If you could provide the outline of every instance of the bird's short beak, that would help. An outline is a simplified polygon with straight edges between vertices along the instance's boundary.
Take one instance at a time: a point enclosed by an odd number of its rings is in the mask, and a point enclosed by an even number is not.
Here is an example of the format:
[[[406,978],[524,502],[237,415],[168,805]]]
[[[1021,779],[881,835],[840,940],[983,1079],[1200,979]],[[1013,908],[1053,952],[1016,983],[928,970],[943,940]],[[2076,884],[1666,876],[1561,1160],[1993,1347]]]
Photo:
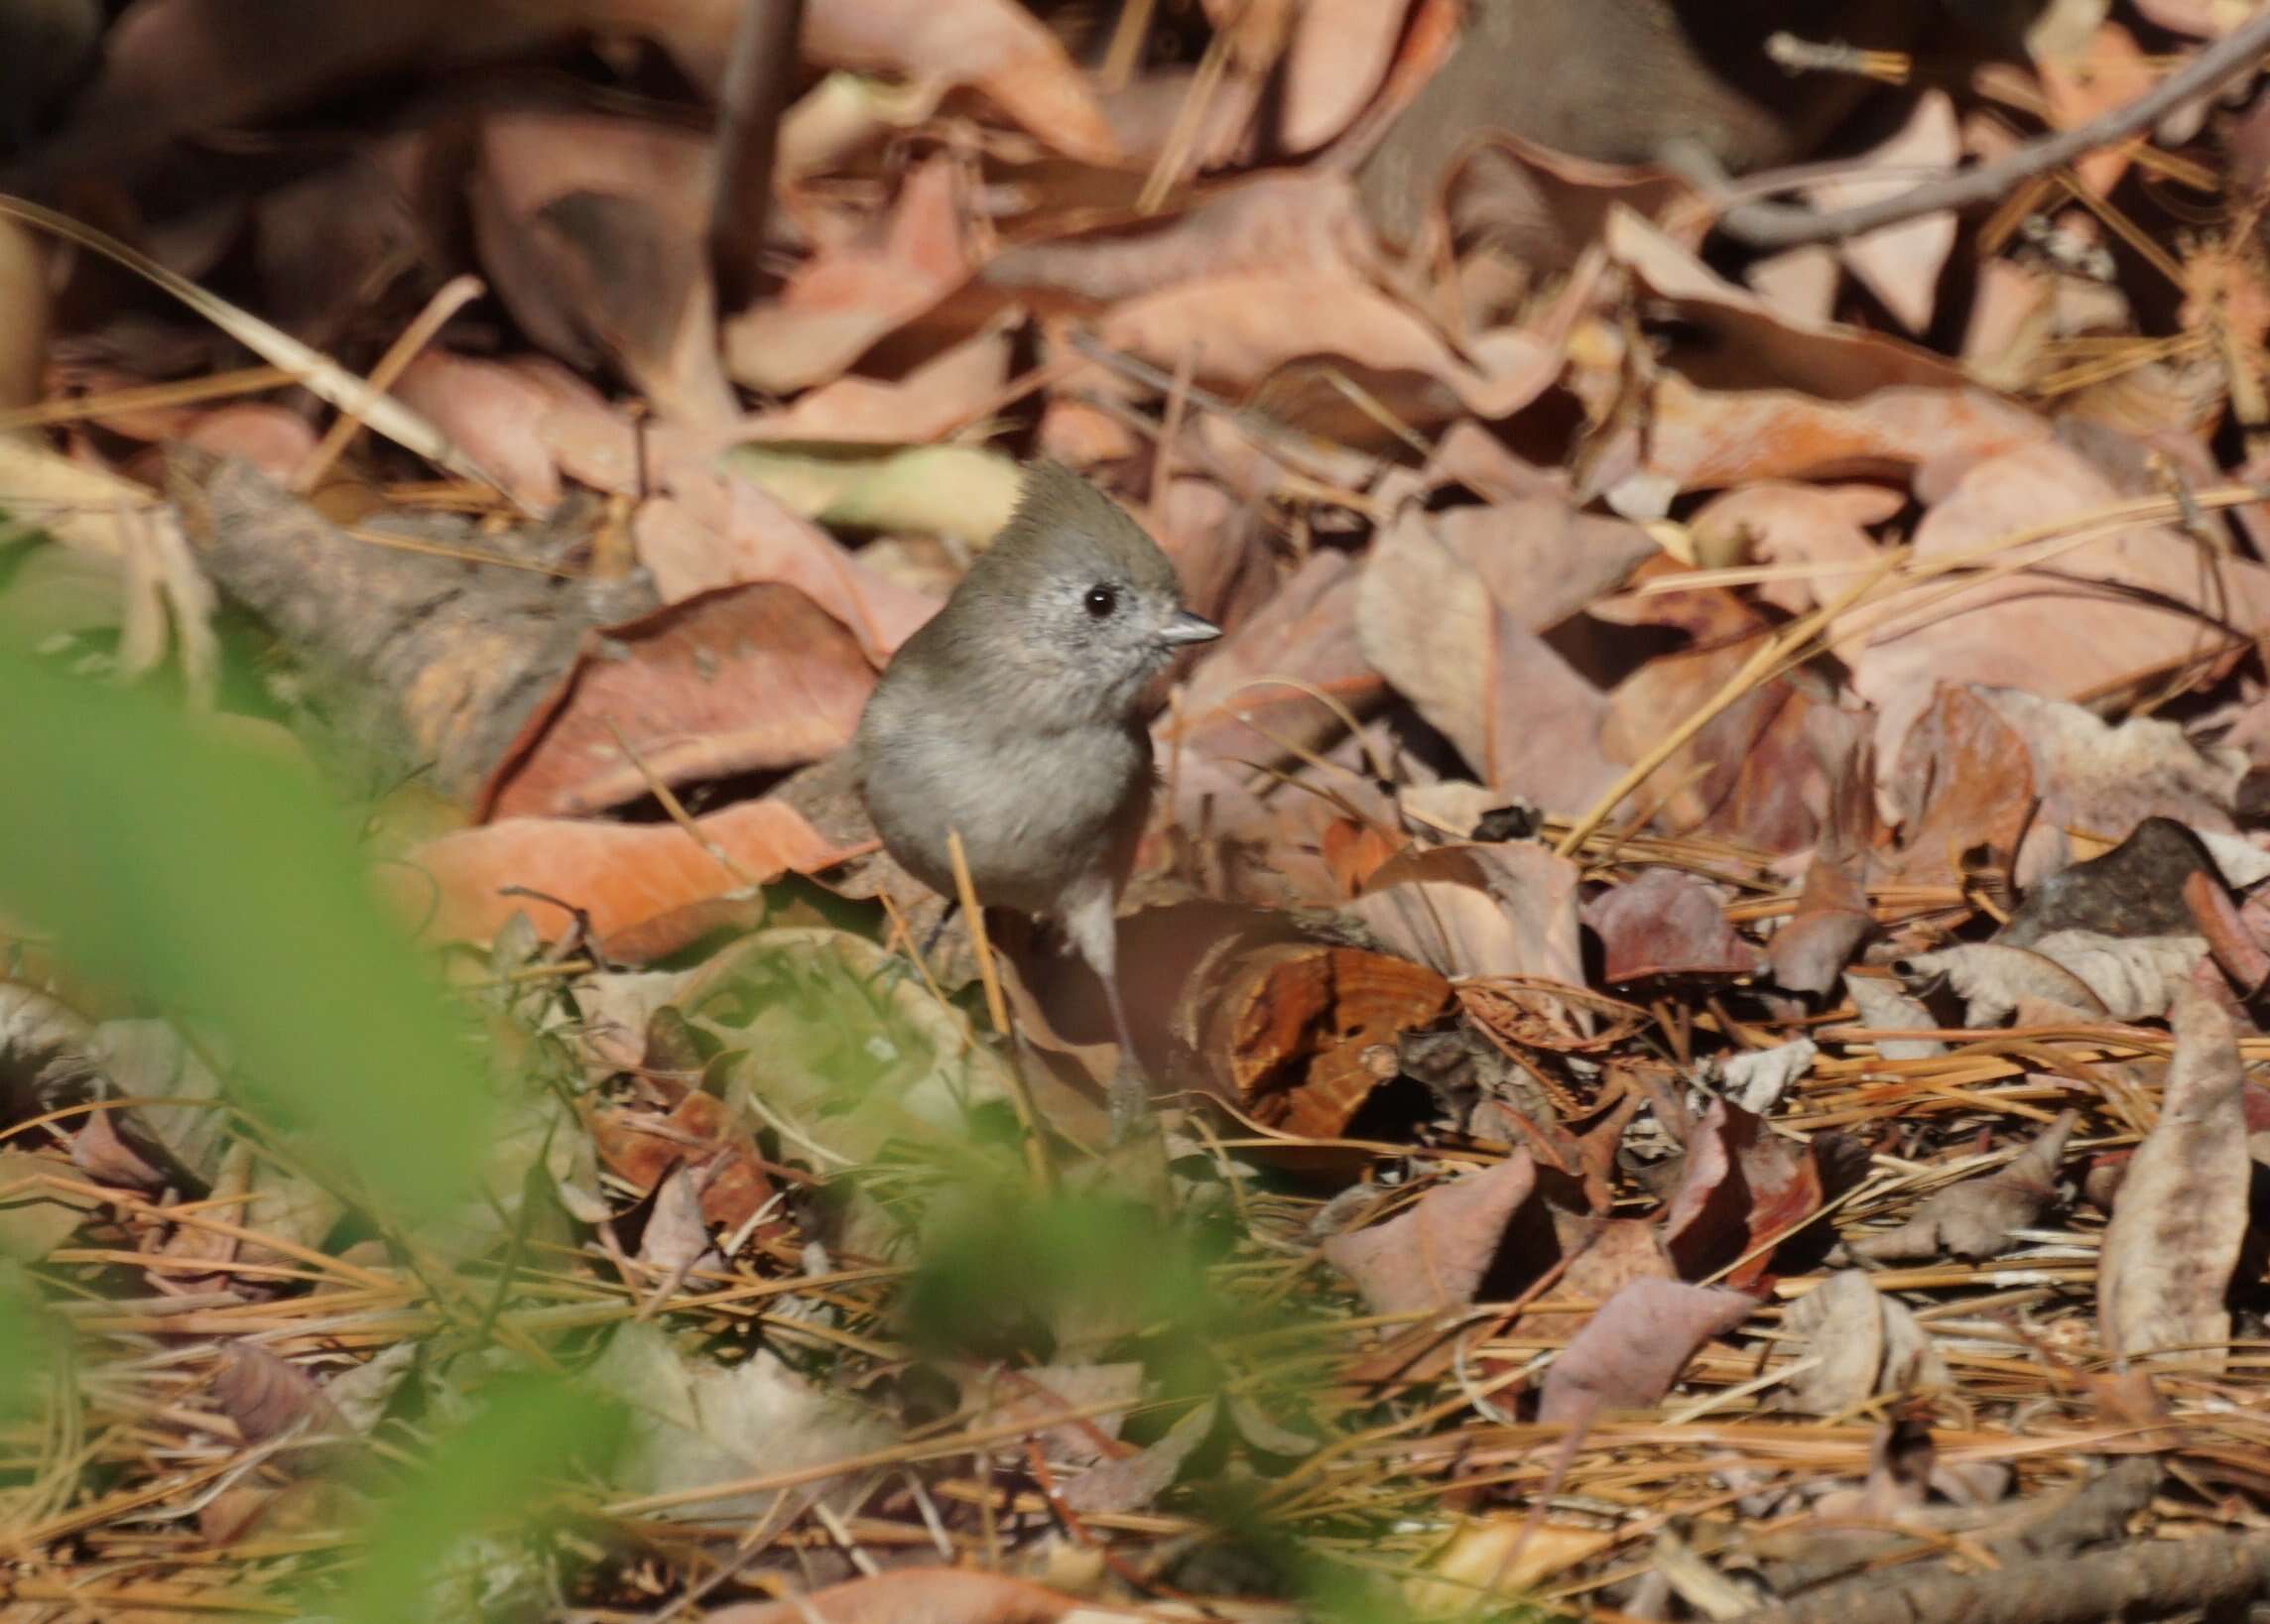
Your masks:
[[[1167,622],[1161,633],[1162,641],[1171,646],[1207,642],[1220,637],[1220,629],[1210,622],[1186,610],[1178,610]]]

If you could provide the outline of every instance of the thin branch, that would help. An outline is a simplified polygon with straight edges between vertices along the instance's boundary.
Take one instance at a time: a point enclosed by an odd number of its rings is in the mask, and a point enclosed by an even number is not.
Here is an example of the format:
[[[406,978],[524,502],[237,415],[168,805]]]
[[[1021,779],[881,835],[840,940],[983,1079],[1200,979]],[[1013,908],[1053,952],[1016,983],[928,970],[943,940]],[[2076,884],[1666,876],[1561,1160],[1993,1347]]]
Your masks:
[[[1842,239],[1940,210],[1967,208],[1997,199],[2024,181],[2070,164],[2089,151],[2111,145],[2151,125],[2178,105],[2214,90],[2270,54],[2270,8],[2263,9],[2144,94],[2073,130],[2050,134],[1997,159],[1883,199],[1826,213],[1790,205],[1755,202],[1729,206],[1720,217],[1719,227],[1745,244],[1769,250]],[[1697,153],[1690,151],[1666,160],[1685,172],[1700,169]],[[1687,175],[1711,193],[1710,176]]]

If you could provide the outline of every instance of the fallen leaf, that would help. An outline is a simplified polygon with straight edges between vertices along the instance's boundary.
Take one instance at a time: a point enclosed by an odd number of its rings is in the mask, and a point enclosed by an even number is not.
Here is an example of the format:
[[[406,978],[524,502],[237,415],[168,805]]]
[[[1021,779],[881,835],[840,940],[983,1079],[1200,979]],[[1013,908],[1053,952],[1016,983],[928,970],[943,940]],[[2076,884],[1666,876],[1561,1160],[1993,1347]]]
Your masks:
[[[1723,1099],[1714,1101],[1689,1139],[1686,1164],[1663,1216],[1663,1243],[1684,1278],[1715,1275],[1766,1242],[1787,1233],[1819,1208],[1828,1192],[1817,1145],[1798,1145],[1770,1132],[1759,1116]],[[1771,1254],[1752,1257],[1732,1279],[1740,1285],[1763,1274]]]
[[[1786,1390],[1790,1407],[1804,1414],[1839,1418],[1858,1412],[1873,1399],[1951,1387],[1952,1379],[1929,1334],[1904,1303],[1878,1292],[1865,1273],[1850,1269],[1835,1272],[1786,1311],[1783,1329],[1800,1340],[1801,1356],[1819,1362],[1792,1375]]]
[[[1283,59],[1283,105],[1279,128],[1288,151],[1309,152],[1339,134],[1383,82],[1407,14],[1407,4],[1365,0],[1323,0],[1301,8]]]
[[[1757,1301],[1741,1293],[1664,1280],[1640,1279],[1620,1288],[1571,1340],[1545,1374],[1537,1417],[1542,1425],[1584,1425],[1598,1410],[1643,1410],[1657,1404],[1668,1392],[1687,1361],[1702,1343],[1742,1322],[1757,1307]]]
[[[884,1442],[886,1431],[870,1413],[806,1381],[779,1357],[761,1348],[733,1365],[676,1347],[662,1326],[632,1321],[617,1326],[605,1351],[581,1378],[594,1390],[622,1400],[629,1419],[629,1440],[608,1481],[625,1498],[693,1491],[850,1456]],[[645,1513],[662,1518],[699,1521],[759,1515],[770,1494],[726,1493]]]
[[[1722,899],[1710,884],[1683,870],[1649,866],[1634,879],[1607,890],[1583,906],[1581,921],[1600,937],[1606,952],[1603,979],[1612,984],[1653,976],[1705,975],[1750,975],[1760,967],[1760,952],[1736,934],[1724,917]]]
[[[798,269],[778,295],[730,317],[723,327],[726,366],[734,382],[755,390],[784,393],[825,382],[841,374],[876,341],[929,309],[967,277],[976,260],[966,241],[957,193],[954,159],[941,155],[921,165],[908,177],[890,219],[878,238],[828,246]],[[1008,0],[968,0],[989,10],[1010,11]]]
[[[1470,1304],[1503,1245],[1512,1216],[1532,1196],[1535,1170],[1527,1152],[1519,1151],[1492,1167],[1427,1190],[1413,1206],[1388,1222],[1326,1240],[1323,1256],[1353,1283],[1375,1313],[1434,1312]]]
[[[2101,1333],[2108,1352],[2155,1367],[2220,1371],[2227,1365],[2232,1324],[2226,1298],[2245,1234],[2250,1168],[2241,1095],[2242,1069],[2234,1022],[2219,998],[2187,983],[2178,992],[2171,1016],[2176,1042],[2158,1120],[2135,1152],[2107,1226],[2099,1256],[2097,1286]]]
[[[1923,335],[1931,325],[1939,278],[1955,240],[1956,222],[1954,210],[1941,210],[1838,240],[1836,250],[1846,267],[1912,334]],[[1855,207],[1902,193],[1915,185],[1914,174],[1955,170],[1960,156],[1960,140],[1953,104],[1946,91],[1934,88],[1921,94],[1898,131],[1854,160],[1849,170],[1806,188],[1808,200],[1823,211]]]
[[[1578,872],[1574,864],[1537,844],[1468,844],[1405,851],[1376,870],[1365,893],[1346,907],[1389,946],[1451,977],[1528,976],[1576,987],[1586,986],[1576,906]]]
[[[474,797],[476,818],[586,813],[633,801],[664,785],[799,766],[831,754],[849,742],[877,673],[849,629],[797,588],[768,582],[716,589],[591,634],[561,685],[531,714]]]
[[[1356,597],[1357,639],[1365,659],[1456,747],[1484,784],[1557,812],[1582,811],[1617,774],[1601,753],[1599,735],[1608,702],[1549,646],[1495,602],[1480,574],[1442,542],[1425,513],[1407,509],[1375,540]]]
[[[1147,1507],[1175,1483],[1187,1461],[1206,1439],[1219,1421],[1219,1400],[1207,1399],[1176,1423],[1166,1434],[1136,1453],[1093,1466],[1064,1486],[1062,1493],[1066,1504],[1075,1511],[1090,1514],[1126,1513]]]
[[[1972,1259],[1992,1256],[2009,1246],[2011,1231],[2032,1225],[2056,1198],[2058,1169],[2079,1113],[2069,1109],[2063,1113],[2018,1156],[1997,1171],[1939,1189],[1920,1202],[1908,1220],[1895,1229],[1870,1233],[1845,1241],[1845,1249],[1854,1256],[1878,1262],[1954,1257]]]
[[[1901,973],[1922,978],[1943,973],[1966,1004],[1966,1026],[1992,1026],[2016,1012],[2045,1005],[2095,1020],[2133,1021],[2165,1014],[2175,987],[2207,952],[2204,938],[2194,935],[2116,937],[2081,931],[2059,931],[2044,935],[2022,949],[1995,943],[1959,943],[1899,962]]]
[[[548,939],[560,937],[574,926],[564,912],[533,900],[499,895],[503,887],[521,887],[582,910],[602,939],[695,901],[738,890],[748,881],[765,883],[785,873],[815,873],[851,855],[824,842],[797,812],[775,802],[754,800],[696,819],[699,840],[670,824],[627,824],[566,819],[513,818],[452,832],[413,850],[405,870],[389,870],[387,884],[407,918],[424,921],[425,936],[434,940],[487,940],[517,913],[531,914]],[[713,847],[735,865],[729,868],[706,848]]]
[[[2247,631],[2270,620],[2270,570],[2240,560],[2220,560],[2211,574],[2203,574],[2196,543],[2169,527],[2132,524],[2074,547],[2034,569],[1951,589],[1933,580],[1839,621],[1834,642],[1848,650],[1854,691],[1878,706],[1878,759],[1896,760],[1903,737],[1941,682],[1989,685],[2051,699],[2070,699],[2160,665],[2177,665],[2214,647],[2216,624]],[[1977,459],[1918,526],[1912,545],[1919,563],[2005,546],[2068,515],[2080,521],[2095,509],[2117,507],[2124,495],[2093,462],[2064,444],[2045,441],[1994,451],[1992,437],[1977,435],[1965,448]],[[2044,769],[2037,755],[2037,786],[2057,787],[2064,776]]]

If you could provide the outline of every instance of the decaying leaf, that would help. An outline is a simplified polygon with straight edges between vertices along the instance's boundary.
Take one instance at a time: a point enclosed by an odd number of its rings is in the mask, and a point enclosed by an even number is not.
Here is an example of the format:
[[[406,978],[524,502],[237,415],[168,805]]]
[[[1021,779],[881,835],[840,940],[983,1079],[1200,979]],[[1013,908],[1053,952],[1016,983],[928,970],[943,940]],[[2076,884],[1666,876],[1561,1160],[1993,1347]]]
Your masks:
[[[2225,1297],[2247,1224],[2248,1156],[2241,1093],[2242,1074],[2234,1022],[2217,995],[2180,984],[2172,1007],[2177,1053],[2169,1069],[2159,1121],[2136,1151],[2107,1227],[2099,1260],[2098,1301],[2103,1342],[2114,1354],[2159,1368],[2224,1369],[2232,1327]]]
[[[1536,1174],[1527,1152],[1517,1153],[1484,1172],[1468,1175],[1428,1191],[1414,1206],[1388,1222],[1326,1241],[1324,1255],[1355,1284],[1374,1312],[1388,1313],[1455,1308],[1469,1303],[1503,1244],[1510,1218],[1530,1197]]]
[[[1982,1259],[2006,1248],[2012,1231],[2033,1224],[2056,1197],[2056,1177],[2066,1142],[2079,1118],[2077,1111],[2064,1111],[2024,1152],[1998,1171],[1940,1189],[1920,1203],[1913,1216],[1896,1229],[1859,1236],[1846,1242],[1846,1250],[1854,1256],[1880,1262],[1948,1256]]]

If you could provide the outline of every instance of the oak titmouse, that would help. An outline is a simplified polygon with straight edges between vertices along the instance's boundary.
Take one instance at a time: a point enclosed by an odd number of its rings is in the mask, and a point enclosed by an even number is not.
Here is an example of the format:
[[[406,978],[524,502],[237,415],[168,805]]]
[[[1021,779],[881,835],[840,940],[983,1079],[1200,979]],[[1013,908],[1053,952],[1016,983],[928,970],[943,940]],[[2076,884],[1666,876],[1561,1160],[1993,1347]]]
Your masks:
[[[887,850],[912,874],[949,899],[956,895],[947,831],[958,831],[974,891],[982,903],[1056,918],[1102,983],[1123,1057],[1112,1109],[1122,1126],[1141,1108],[1136,1057],[1115,975],[1115,907],[1147,818],[1154,787],[1152,744],[1141,713],[1146,690],[1180,646],[1218,637],[1218,628],[1185,609],[1174,567],[1149,536],[1108,496],[1059,463],[1034,464],[1012,517],[939,612],[900,647],[866,704],[854,743],[863,797]]]

